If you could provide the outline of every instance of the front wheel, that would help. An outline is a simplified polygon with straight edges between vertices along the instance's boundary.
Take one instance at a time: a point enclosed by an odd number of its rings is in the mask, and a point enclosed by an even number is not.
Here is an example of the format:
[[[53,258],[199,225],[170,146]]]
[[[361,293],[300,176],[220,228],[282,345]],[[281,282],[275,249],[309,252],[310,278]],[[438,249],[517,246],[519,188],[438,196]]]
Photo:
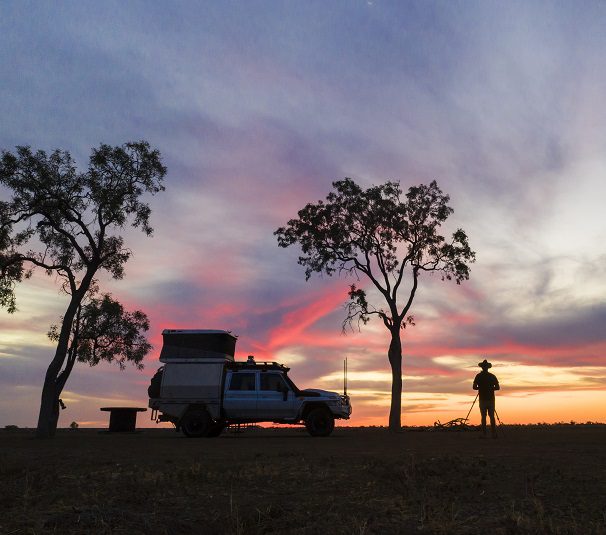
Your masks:
[[[334,428],[334,417],[328,409],[324,408],[317,408],[310,411],[310,412],[305,419],[305,426],[308,432],[312,436],[324,437],[330,435]]]
[[[212,421],[207,411],[201,409],[199,410],[191,411],[186,414],[181,422],[180,426],[186,437],[195,438],[207,436],[212,426]]]

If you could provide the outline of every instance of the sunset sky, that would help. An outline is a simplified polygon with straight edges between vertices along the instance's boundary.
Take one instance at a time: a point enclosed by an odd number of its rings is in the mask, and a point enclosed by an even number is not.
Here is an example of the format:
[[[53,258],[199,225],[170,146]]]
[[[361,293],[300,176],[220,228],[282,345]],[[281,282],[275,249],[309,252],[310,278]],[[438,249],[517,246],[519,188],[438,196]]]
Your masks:
[[[165,192],[152,199],[154,237],[130,230],[124,232],[134,253],[122,282],[101,278],[102,286],[129,307],[142,309],[150,316],[153,349],[142,372],[108,365],[77,365],[66,387],[59,425],[105,426],[108,418],[98,407],[110,405],[146,406],[148,380],[156,372],[163,328],[229,329],[239,336],[236,358],[273,359],[291,366],[291,377],[299,386],[341,390],[343,358],[349,359],[349,389],[354,409],[349,425],[386,425],[389,406],[388,333],[379,321],[343,336],[341,326],[350,278],[312,277],[307,283],[295,247],[279,249],[273,233],[307,203],[325,198],[333,181],[348,176],[365,186],[398,179],[404,188],[436,179],[455,209],[446,229],[464,228],[477,255],[469,280],[460,286],[432,277],[423,278],[412,310],[417,325],[404,331],[403,425],[425,425],[465,416],[475,396],[471,386],[478,362],[487,357],[502,385],[496,406],[503,422],[606,421],[606,36],[606,2],[401,2],[396,0],[188,2],[32,2],[3,0],[0,4],[0,148],[68,149],[84,169],[92,146],[144,139],[161,152],[168,169]],[[62,315],[67,302],[53,279],[39,273],[18,288],[16,314],[0,311],[0,425],[35,426],[44,374],[54,352],[46,331]],[[148,425],[149,412],[138,423]]]

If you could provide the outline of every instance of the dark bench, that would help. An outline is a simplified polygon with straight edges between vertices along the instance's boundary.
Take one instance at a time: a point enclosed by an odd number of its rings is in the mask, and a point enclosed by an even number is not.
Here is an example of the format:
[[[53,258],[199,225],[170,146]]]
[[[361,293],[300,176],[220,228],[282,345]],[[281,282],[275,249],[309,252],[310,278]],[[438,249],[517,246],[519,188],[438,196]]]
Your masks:
[[[110,412],[109,432],[135,432],[137,412],[144,412],[148,409],[137,407],[105,407],[99,409],[102,411]]]

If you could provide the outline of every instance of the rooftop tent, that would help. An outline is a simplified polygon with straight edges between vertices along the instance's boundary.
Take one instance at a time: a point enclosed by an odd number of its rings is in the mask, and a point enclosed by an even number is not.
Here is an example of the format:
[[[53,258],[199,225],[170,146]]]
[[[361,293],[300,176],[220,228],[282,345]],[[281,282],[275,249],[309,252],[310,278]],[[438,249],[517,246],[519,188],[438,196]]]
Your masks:
[[[163,338],[163,345],[159,360],[162,362],[167,362],[179,359],[221,359],[234,360],[235,346],[237,337],[229,332],[221,330],[181,330],[167,329],[162,332]]]

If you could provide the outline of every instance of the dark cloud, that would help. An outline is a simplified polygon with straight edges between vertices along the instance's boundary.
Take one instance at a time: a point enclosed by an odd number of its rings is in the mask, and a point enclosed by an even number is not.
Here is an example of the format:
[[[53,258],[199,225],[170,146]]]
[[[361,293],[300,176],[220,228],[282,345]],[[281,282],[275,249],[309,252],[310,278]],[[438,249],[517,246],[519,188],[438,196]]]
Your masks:
[[[480,336],[487,340],[492,339],[498,342],[502,341],[513,340],[520,343],[544,348],[580,346],[606,342],[606,333],[604,329],[606,322],[606,303],[597,305],[579,306],[565,310],[554,310],[552,316],[546,319],[518,322],[508,325],[493,325],[485,329],[479,328]]]
[[[137,117],[154,114],[157,108],[151,88],[128,63],[126,57],[82,40],[75,35],[69,23],[70,17],[60,20],[61,9],[54,13],[46,13],[39,6],[28,13],[26,18],[14,3],[7,16],[3,16],[3,47],[11,51],[0,64],[0,76],[4,81],[0,90],[0,110],[4,118],[0,146],[10,148],[17,144],[26,144],[49,150],[57,147],[69,150],[80,160],[86,161],[91,146],[95,146],[100,142],[121,143],[129,139],[140,139],[142,133],[134,123]]]
[[[0,344],[0,384],[5,392],[7,388],[22,387],[34,387],[41,388],[46,370],[54,355],[54,347],[46,347],[22,345],[17,346],[13,345],[8,346]]]

